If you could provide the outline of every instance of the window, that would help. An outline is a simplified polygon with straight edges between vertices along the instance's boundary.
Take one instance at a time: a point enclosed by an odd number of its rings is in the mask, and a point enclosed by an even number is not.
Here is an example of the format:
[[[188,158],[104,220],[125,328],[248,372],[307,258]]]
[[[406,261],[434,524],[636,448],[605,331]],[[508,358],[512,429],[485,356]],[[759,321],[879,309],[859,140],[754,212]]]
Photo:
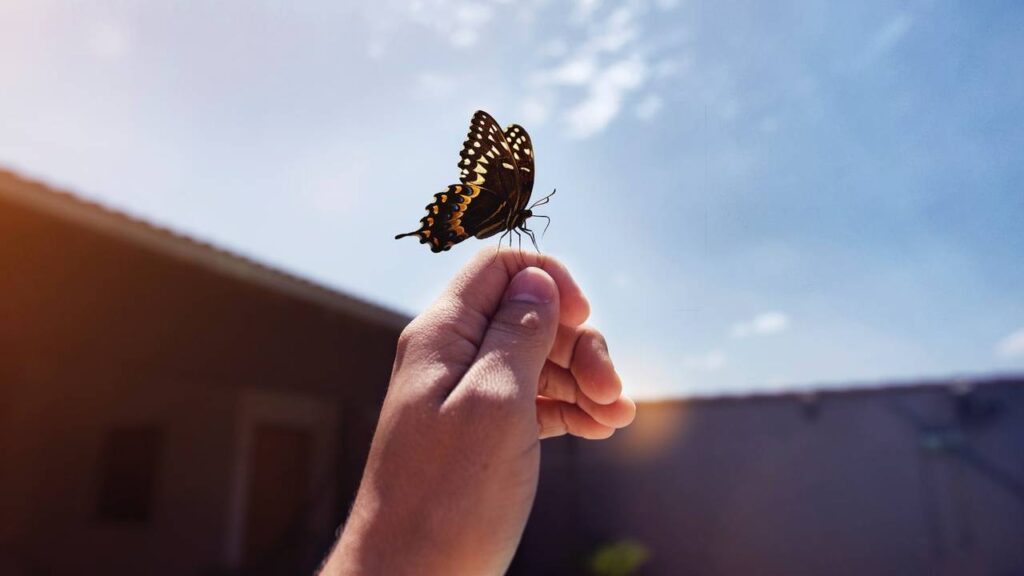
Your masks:
[[[155,426],[118,427],[109,433],[101,453],[98,515],[101,520],[120,522],[144,522],[150,520],[158,475],[159,463],[163,447],[163,431]]]

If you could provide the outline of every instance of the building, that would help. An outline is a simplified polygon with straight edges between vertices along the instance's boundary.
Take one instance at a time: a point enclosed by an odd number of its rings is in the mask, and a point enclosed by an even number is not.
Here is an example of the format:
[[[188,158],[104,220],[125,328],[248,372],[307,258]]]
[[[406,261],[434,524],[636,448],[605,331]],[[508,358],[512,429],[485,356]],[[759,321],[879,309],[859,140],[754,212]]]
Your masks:
[[[389,375],[397,336],[408,318],[0,170],[0,574],[245,574],[310,573],[329,545],[356,488]]]
[[[407,318],[13,175],[0,171],[0,575],[66,574],[229,575],[310,573],[329,546],[358,484],[390,370],[397,337]],[[1024,376],[842,390],[642,403],[635,424],[602,443],[564,438],[544,441],[538,498],[512,569],[512,575],[889,575],[1024,575]]]
[[[511,574],[536,575],[596,574],[689,575],[864,575],[1007,576],[1024,574],[1024,376],[817,392],[640,404],[635,424],[602,443],[561,438],[544,444],[539,495]]]

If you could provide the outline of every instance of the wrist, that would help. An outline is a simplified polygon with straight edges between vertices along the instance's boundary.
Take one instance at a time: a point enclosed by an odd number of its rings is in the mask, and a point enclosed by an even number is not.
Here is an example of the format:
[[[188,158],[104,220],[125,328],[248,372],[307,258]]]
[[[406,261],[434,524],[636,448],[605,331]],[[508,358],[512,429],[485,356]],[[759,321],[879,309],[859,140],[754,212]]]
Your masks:
[[[437,546],[430,546],[429,536],[412,523],[388,524],[386,515],[376,506],[364,505],[358,498],[343,528],[337,544],[321,574],[325,576],[345,576],[386,574],[391,575],[445,573],[443,566],[437,565],[440,558],[436,557]]]

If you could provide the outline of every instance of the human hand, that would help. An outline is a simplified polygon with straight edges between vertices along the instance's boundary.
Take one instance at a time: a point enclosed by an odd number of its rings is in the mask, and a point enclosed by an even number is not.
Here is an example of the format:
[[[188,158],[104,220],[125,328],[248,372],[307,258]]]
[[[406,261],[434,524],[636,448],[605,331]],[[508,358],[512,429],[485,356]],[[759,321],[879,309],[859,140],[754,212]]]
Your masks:
[[[429,309],[411,322],[400,337],[393,372],[359,492],[341,538],[324,567],[322,574],[501,574],[507,569],[521,536],[535,496],[539,470],[540,439],[567,433],[590,439],[601,439],[633,421],[635,404],[623,394],[601,333],[583,324],[589,314],[589,304],[565,267],[550,256],[486,249],[477,254]]]

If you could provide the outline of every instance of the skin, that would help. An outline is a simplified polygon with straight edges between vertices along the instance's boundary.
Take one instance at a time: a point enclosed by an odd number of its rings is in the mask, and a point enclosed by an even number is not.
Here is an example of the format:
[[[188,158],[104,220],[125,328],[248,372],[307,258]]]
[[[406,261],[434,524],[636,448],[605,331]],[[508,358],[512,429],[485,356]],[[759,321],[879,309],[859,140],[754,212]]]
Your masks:
[[[357,498],[341,536],[322,568],[323,575],[388,574],[503,574],[508,567],[525,527],[537,488],[542,439],[567,434],[589,439],[605,439],[634,420],[635,404],[623,394],[603,336],[585,323],[590,305],[566,268],[551,256],[488,248],[477,254],[429,309],[412,321],[400,336],[392,377]]]

